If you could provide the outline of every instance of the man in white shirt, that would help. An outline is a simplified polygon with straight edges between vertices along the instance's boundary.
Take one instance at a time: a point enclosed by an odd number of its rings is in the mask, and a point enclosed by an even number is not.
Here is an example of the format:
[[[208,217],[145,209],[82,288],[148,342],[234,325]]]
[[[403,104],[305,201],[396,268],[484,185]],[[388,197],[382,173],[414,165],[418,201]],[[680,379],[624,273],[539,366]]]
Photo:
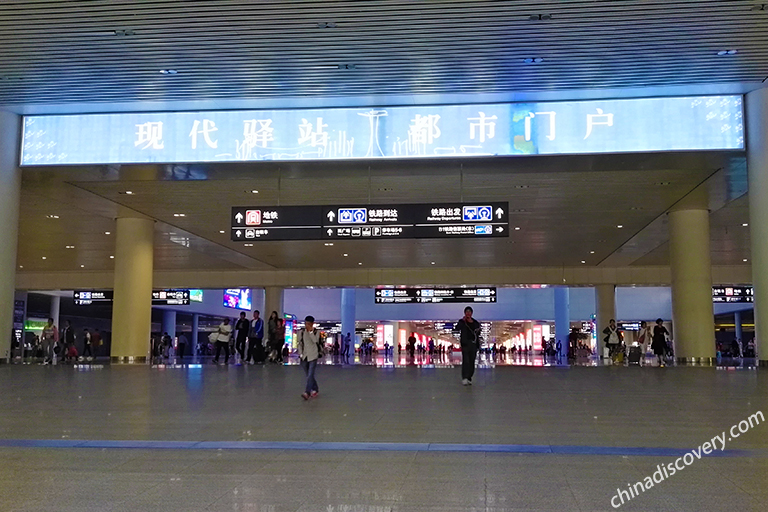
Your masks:
[[[225,364],[228,364],[230,355],[229,344],[229,340],[231,335],[232,329],[229,318],[225,318],[224,322],[218,327],[214,363],[219,363],[219,356],[222,349],[225,351]]]

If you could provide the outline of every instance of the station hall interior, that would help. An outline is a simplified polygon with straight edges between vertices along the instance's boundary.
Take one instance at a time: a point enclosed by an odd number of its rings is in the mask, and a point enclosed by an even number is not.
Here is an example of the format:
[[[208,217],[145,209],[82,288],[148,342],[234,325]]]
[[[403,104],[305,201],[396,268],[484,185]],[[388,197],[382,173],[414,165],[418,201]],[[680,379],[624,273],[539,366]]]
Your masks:
[[[0,390],[0,511],[56,511],[470,512],[644,510],[766,510],[768,504],[767,387],[768,259],[768,6],[753,0],[619,0],[607,3],[583,0],[332,0],[268,2],[221,0],[5,0],[0,9]]]

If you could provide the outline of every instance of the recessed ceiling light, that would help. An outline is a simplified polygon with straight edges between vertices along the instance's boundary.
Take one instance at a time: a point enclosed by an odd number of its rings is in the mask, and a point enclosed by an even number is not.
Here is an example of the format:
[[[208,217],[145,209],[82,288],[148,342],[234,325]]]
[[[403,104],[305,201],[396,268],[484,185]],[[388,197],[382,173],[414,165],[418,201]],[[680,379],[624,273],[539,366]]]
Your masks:
[[[721,50],[717,52],[717,55],[722,56],[730,56],[734,55],[738,53],[738,51],[734,49],[730,49],[732,50]]]
[[[46,260],[48,258],[44,256],[43,255],[42,260]]]
[[[622,229],[623,227],[623,225],[617,225],[617,228]]]
[[[253,244],[251,243],[247,243],[243,245],[246,247],[253,247]]]
[[[80,267],[83,268],[86,266],[83,264],[81,264]]]
[[[126,193],[124,194],[129,195],[133,195],[133,192],[129,190],[124,192]]]
[[[161,74],[168,75],[174,75],[178,73],[178,71],[174,69],[163,69],[159,71]]]
[[[362,265],[362,262],[359,262],[358,265]]]
[[[107,232],[106,230],[105,235],[109,235],[112,233],[108,231]]]
[[[432,265],[436,265],[435,264],[434,260],[433,262],[431,262]]]
[[[21,269],[25,268],[21,265],[19,265],[19,268]]]
[[[348,257],[348,254],[346,253],[343,254],[344,257]]]
[[[173,216],[176,217],[184,217],[187,215],[183,213],[174,213]]]
[[[584,264],[587,262],[585,260],[581,260],[581,263]]]
[[[335,244],[331,243],[326,243],[323,245],[328,246],[332,246]]]
[[[110,255],[109,257],[110,259],[114,259],[116,257],[114,255]]]
[[[58,215],[54,215],[53,214],[45,216],[50,219],[59,219],[59,216]]]
[[[513,228],[517,231],[521,230],[522,229],[518,226],[518,227]]]
[[[590,251],[590,254],[595,254],[595,251]]]
[[[68,245],[64,248],[69,249],[73,249],[76,247],[72,245]]]
[[[750,225],[747,223],[743,223],[742,225],[743,227],[747,227]]]
[[[257,194],[260,192],[257,190],[251,190],[251,193],[253,194]]]
[[[748,260],[749,259],[745,258],[744,257],[743,262],[748,262]]]
[[[219,233],[221,234],[225,234],[225,231],[224,230],[220,230]]]

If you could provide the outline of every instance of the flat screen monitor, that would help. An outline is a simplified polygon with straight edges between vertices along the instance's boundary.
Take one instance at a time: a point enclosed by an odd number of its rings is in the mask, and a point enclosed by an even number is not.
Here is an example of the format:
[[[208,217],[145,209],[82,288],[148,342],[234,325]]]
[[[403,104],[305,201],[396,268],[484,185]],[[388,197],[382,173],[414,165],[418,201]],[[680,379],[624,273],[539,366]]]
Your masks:
[[[225,289],[223,296],[223,306],[231,308],[245,310],[250,310],[252,306],[251,303],[251,289]]]

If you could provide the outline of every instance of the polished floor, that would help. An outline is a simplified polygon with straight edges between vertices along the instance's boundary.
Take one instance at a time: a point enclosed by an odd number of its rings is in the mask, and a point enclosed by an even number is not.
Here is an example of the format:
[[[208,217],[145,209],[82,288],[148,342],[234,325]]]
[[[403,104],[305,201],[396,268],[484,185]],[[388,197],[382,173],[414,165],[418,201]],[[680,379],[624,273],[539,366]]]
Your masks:
[[[20,365],[0,365],[0,510],[7,511],[294,511],[352,512],[465,511],[508,512],[520,510],[573,511],[615,510],[610,501],[619,489],[652,475],[657,465],[668,463],[758,411],[768,412],[765,369],[733,371],[714,368],[562,367],[479,367],[473,387],[460,386],[458,368],[419,366],[384,368],[364,365],[324,366],[318,370],[321,397],[306,403],[300,398],[302,374],[297,366],[216,366],[211,364],[185,368],[95,365],[91,367]],[[619,507],[623,510],[768,511],[768,425],[761,424],[728,443],[724,452],[695,461],[683,471]]]

